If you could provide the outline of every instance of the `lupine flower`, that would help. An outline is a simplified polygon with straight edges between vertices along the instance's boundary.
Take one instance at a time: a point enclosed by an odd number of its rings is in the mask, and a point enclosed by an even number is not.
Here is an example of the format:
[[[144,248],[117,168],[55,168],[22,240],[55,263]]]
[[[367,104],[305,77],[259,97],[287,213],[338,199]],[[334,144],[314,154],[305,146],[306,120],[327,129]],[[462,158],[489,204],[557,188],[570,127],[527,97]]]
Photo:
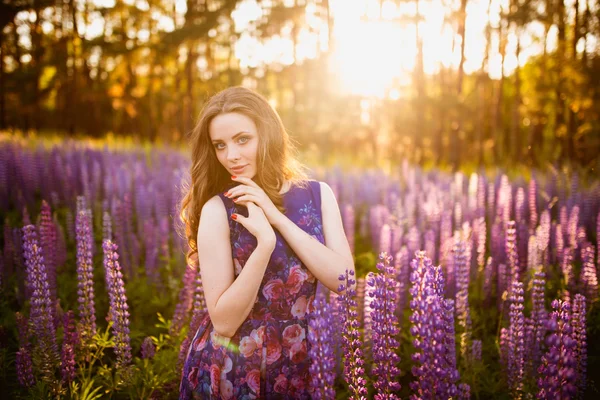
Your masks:
[[[331,308],[324,295],[323,292],[318,292],[314,301],[314,311],[308,315],[309,322],[308,335],[308,339],[311,345],[309,350],[309,354],[312,361],[309,369],[311,374],[311,398],[318,399],[330,399],[335,398],[335,391],[334,387],[335,375],[335,361],[332,340],[334,333],[331,321]]]
[[[19,347],[23,347],[28,348],[29,346],[29,335],[28,318],[20,312],[16,312],[15,314],[17,329],[18,333]]]
[[[475,230],[474,228],[476,236],[475,236],[477,244],[477,264],[479,268],[479,271],[483,270],[485,261],[486,239],[487,235],[487,231],[485,219],[481,217],[476,220],[475,226],[476,228]]]
[[[372,302],[372,297],[365,294],[368,289],[366,287],[366,283],[368,280],[373,278],[374,274],[373,272],[368,272],[365,278],[365,292],[363,306],[363,329],[365,349],[368,353],[371,345],[372,329],[372,315],[373,309],[371,304]]]
[[[398,347],[398,343],[395,338],[399,331],[397,318],[395,314],[397,284],[394,278],[394,268],[390,264],[392,258],[382,251],[376,268],[381,272],[366,280],[368,287],[367,291],[371,301],[371,306],[373,310],[372,319],[373,353],[373,373],[378,379],[373,383],[376,391],[375,399],[394,399],[398,398],[393,392],[400,389],[400,385],[397,381],[400,371],[397,365],[400,360],[394,349]]]
[[[112,233],[112,224],[110,215],[108,211],[104,211],[103,214],[103,240],[113,240]]]
[[[365,371],[363,367],[364,363],[358,326],[357,313],[356,309],[357,305],[354,299],[355,293],[353,287],[355,283],[354,278],[354,271],[351,270],[339,276],[341,283],[338,291],[341,292],[341,316],[343,326],[342,337],[342,346],[344,353],[344,379],[348,385],[351,400],[352,399],[362,399],[367,397],[366,381],[364,377]]]
[[[410,286],[409,278],[410,276],[410,264],[408,252],[406,246],[402,246],[402,248],[397,252],[395,262],[396,279],[398,283],[397,290],[398,295],[397,298],[396,314],[400,325],[402,326],[404,309],[406,304],[407,290]]]
[[[517,223],[517,224],[523,221],[524,220],[525,208],[525,193],[523,188],[519,187],[517,190],[515,200],[515,219]]]
[[[151,337],[146,337],[143,341],[141,347],[141,355],[142,359],[150,359],[154,357],[155,353],[155,346],[153,342]]]
[[[551,334],[547,337],[546,342],[548,349],[546,353],[542,358],[542,363],[538,369],[539,376],[538,383],[539,391],[537,397],[543,399],[564,399],[573,398],[576,394],[577,390],[576,381],[577,377],[576,370],[577,366],[576,357],[576,352],[577,344],[573,337],[573,329],[571,323],[571,307],[569,301],[555,300],[551,303],[553,309],[547,323],[547,327]]]
[[[589,244],[582,249],[582,256],[583,264],[580,275],[580,281],[582,285],[582,289],[585,294],[589,304],[592,303],[598,299],[598,280],[596,270],[594,263],[594,245]]]
[[[517,250],[516,233],[515,222],[515,220],[508,221],[506,232],[506,246],[507,266],[509,270],[509,276],[511,277],[511,281],[506,282],[511,288],[512,280],[520,280],[520,269]]]
[[[412,268],[411,281],[412,285],[410,291],[412,298],[410,305],[413,312],[410,318],[412,325],[409,332],[415,337],[413,342],[416,352],[411,356],[415,364],[412,369],[412,373],[417,379],[409,385],[414,392],[410,399],[423,399],[446,398],[457,395],[456,383],[459,375],[455,365],[453,303],[444,300],[442,296],[444,292],[444,282],[440,267],[434,267],[430,259],[426,257],[424,252],[420,251],[415,254],[416,258],[411,263]]]
[[[538,216],[537,214],[536,195],[536,183],[535,179],[531,179],[529,183],[528,198],[529,205],[530,219],[529,225],[530,229],[534,229],[537,224],[537,220]]]
[[[188,266],[185,270],[183,281],[183,286],[179,292],[178,301],[175,307],[170,333],[172,335],[177,335],[183,327],[186,322],[189,318],[189,313],[192,308],[196,270],[193,266]]]
[[[586,321],[586,300],[584,296],[580,294],[576,294],[574,298],[573,305],[572,323],[573,331],[572,336],[576,344],[575,353],[576,365],[575,369],[576,375],[578,398],[583,398],[587,384],[586,376],[587,362],[587,344]]]
[[[29,320],[37,341],[37,346],[35,352],[42,357],[44,367],[50,368],[58,363],[58,349],[56,341],[56,336],[53,318],[54,312],[52,311],[55,306],[51,298],[44,260],[37,238],[37,234],[33,225],[28,225],[23,228],[24,235],[23,239],[24,257],[27,270],[27,280],[31,295],[31,307]]]
[[[525,349],[524,344],[525,324],[523,312],[524,305],[523,288],[523,284],[515,279],[513,282],[510,294],[510,324],[508,332],[508,363],[507,367],[508,377],[508,381],[513,397],[520,398],[523,389],[524,369],[524,357]]]
[[[470,391],[470,387],[468,384],[462,383],[458,385],[458,398],[462,400],[463,399],[469,399],[471,398]]]
[[[379,247],[379,252],[385,252],[389,254],[391,250],[391,230],[390,226],[386,223],[384,224],[383,224],[380,230]]]
[[[79,346],[80,340],[77,330],[74,312],[70,309],[63,317],[63,344],[70,344],[74,350]]]
[[[483,291],[486,302],[491,298],[492,289],[494,277],[493,257],[488,257],[484,270]]]
[[[108,240],[103,241],[104,259],[104,265],[105,271],[109,285],[108,290],[110,305],[110,316],[113,323],[112,330],[115,337],[115,352],[117,356],[117,368],[123,367],[129,364],[131,360],[131,350],[129,332],[129,313],[121,268],[118,261],[117,245]]]
[[[56,275],[56,260],[57,252],[56,243],[57,237],[55,228],[52,219],[51,210],[49,204],[43,199],[41,207],[39,229],[40,243],[43,249],[43,252],[51,297],[53,300],[57,298]]]
[[[64,343],[62,348],[61,357],[61,375],[63,382],[68,383],[74,380],[76,375],[75,358],[75,353],[73,348],[71,344]]]
[[[33,367],[31,357],[27,349],[22,346],[16,354],[16,365],[17,377],[20,385],[26,387],[30,387],[34,385],[35,381],[33,373]]]
[[[481,361],[482,351],[482,341],[480,340],[474,340],[472,341],[472,345],[471,360],[472,360],[476,362],[480,362]]]
[[[528,369],[531,373],[536,372],[539,366],[542,354],[542,349],[546,330],[547,312],[545,308],[545,273],[542,271],[537,271],[533,280],[532,295],[532,304],[531,319],[533,326],[533,331],[531,336],[532,344],[531,346],[526,346],[527,355],[526,357]]]
[[[572,247],[566,247],[563,252],[563,257],[561,261],[561,268],[565,282],[566,286],[569,290],[573,290],[575,287],[575,277],[573,269],[573,254],[574,252]]]
[[[78,296],[81,340],[85,343],[96,334],[95,298],[94,294],[93,267],[91,245],[93,238],[93,233],[91,230],[91,223],[90,216],[85,210],[81,210],[77,215],[76,220],[77,261]]]

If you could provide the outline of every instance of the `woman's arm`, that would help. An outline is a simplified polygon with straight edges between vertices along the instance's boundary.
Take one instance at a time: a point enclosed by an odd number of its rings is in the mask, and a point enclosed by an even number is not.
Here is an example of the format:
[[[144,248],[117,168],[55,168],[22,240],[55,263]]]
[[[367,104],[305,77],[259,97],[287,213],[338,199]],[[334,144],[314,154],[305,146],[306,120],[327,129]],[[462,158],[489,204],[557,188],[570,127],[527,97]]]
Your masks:
[[[230,236],[227,213],[223,203],[218,196],[214,196],[202,208],[197,238],[198,248],[198,256],[203,287],[209,314],[215,329],[220,336],[232,337],[244,321],[254,306],[258,291],[271,255],[275,247],[275,241],[269,240],[259,240],[256,248],[250,256],[240,274],[235,279],[231,250]]]
[[[339,294],[338,288],[341,283],[338,278],[348,270],[354,271],[355,267],[351,250],[344,231],[338,203],[330,187],[325,182],[320,182],[321,190],[321,208],[323,220],[323,227],[326,246],[322,244],[298,226],[283,214],[280,215],[273,225],[281,234],[290,246],[315,277],[331,290]]]

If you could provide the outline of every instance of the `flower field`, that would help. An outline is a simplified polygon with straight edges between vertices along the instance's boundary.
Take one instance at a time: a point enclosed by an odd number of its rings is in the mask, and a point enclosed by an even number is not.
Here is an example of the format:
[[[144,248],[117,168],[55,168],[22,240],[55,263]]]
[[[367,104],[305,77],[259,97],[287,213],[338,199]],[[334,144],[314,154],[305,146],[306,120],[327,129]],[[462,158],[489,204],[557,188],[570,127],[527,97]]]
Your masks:
[[[312,305],[308,306],[312,396],[316,399],[361,399],[534,398],[553,399],[598,398],[599,344],[593,340],[600,332],[598,277],[600,238],[600,181],[581,182],[577,175],[554,170],[511,179],[505,173],[451,174],[401,163],[391,175],[375,170],[320,169],[312,178],[328,182],[337,196],[348,240],[355,255],[356,273],[340,276],[341,296],[321,287]],[[206,310],[197,264],[188,269],[185,260],[186,243],[178,217],[179,200],[189,167],[184,153],[167,149],[114,148],[69,140],[52,146],[7,140],[0,142],[0,213],[3,223],[0,260],[0,367],[3,392],[15,399],[63,398],[68,399],[177,399],[183,359],[195,329]],[[253,394],[237,395],[234,383],[226,398],[251,399]],[[283,379],[277,385],[283,394],[297,383]]]

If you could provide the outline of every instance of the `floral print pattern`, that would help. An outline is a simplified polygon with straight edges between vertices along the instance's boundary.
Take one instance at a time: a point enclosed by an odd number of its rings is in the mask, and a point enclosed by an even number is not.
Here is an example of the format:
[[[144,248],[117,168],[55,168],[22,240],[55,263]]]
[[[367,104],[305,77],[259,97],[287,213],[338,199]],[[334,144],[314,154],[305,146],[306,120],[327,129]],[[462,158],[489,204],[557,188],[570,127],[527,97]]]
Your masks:
[[[309,372],[310,365],[307,316],[312,310],[317,284],[316,279],[287,244],[279,232],[275,231],[277,243],[266,270],[254,307],[242,325],[231,339],[221,337],[214,330],[207,312],[191,342],[184,365],[180,387],[180,399],[310,399]],[[283,197],[287,217],[318,241],[324,243],[319,182],[310,180],[308,188],[293,186]],[[235,275],[238,276],[257,244],[256,238],[242,226],[229,218],[230,236]],[[247,215],[246,209],[220,194],[230,217],[233,212]]]

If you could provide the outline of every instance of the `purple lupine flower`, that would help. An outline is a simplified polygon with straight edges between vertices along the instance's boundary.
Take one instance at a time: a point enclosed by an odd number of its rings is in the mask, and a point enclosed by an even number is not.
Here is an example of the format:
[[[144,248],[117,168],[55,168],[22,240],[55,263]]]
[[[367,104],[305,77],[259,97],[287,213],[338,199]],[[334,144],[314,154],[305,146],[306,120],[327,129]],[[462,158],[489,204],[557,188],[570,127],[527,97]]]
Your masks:
[[[318,399],[328,399],[335,398],[335,392],[334,385],[336,368],[332,339],[334,335],[333,326],[331,322],[331,307],[327,302],[324,294],[321,290],[316,296],[314,303],[314,311],[309,314],[308,339],[311,344],[309,351],[312,362],[309,369],[311,374],[311,398]]]
[[[44,260],[37,238],[37,234],[33,225],[28,225],[23,228],[23,245],[25,262],[27,270],[27,281],[31,296],[30,302],[31,304],[30,316],[29,320],[37,341],[37,346],[36,353],[40,354],[44,361],[44,365],[49,368],[54,365],[58,365],[58,349],[56,341],[56,333],[53,318],[54,312],[52,311],[55,306],[51,298]]]
[[[365,278],[357,278],[356,291],[357,310],[358,316],[357,314],[358,320],[360,325],[362,325],[364,321],[364,307],[363,307],[365,300]]]
[[[536,230],[536,238],[538,242],[538,246],[541,256],[541,261],[544,266],[547,266],[550,262],[550,253],[549,248],[550,244],[551,228],[552,227],[550,214],[548,210],[544,210],[541,215],[540,220],[540,224]],[[556,244],[557,248],[558,253],[558,244]]]
[[[583,264],[580,275],[580,282],[582,286],[582,289],[586,296],[589,305],[598,299],[598,280],[596,270],[594,263],[594,246],[591,244],[587,244],[582,251],[582,256]]]
[[[341,318],[343,327],[342,334],[342,347],[345,355],[344,368],[344,379],[348,385],[351,399],[360,399],[367,396],[366,381],[364,377],[365,371],[363,366],[364,362],[361,348],[360,333],[358,329],[357,313],[356,309],[357,305],[354,299],[355,293],[353,287],[355,283],[354,278],[354,271],[347,271],[338,278],[342,282],[339,287],[340,296]]]
[[[525,324],[523,311],[524,307],[523,286],[522,282],[515,279],[512,284],[510,295],[510,323],[508,331],[508,363],[507,367],[509,387],[514,397],[520,397],[523,389],[524,369],[524,357],[525,349],[524,344]]]
[[[571,307],[569,301],[555,300],[552,303],[553,312],[551,312],[546,326],[551,333],[546,339],[548,349],[546,353],[542,358],[542,362],[538,370],[539,376],[538,383],[539,391],[537,397],[541,399],[552,399],[573,398],[576,394],[577,390],[576,381],[577,376],[576,371],[577,366],[575,353],[577,345],[572,336],[573,332],[571,324]]]
[[[421,248],[421,240],[419,231],[417,227],[416,226],[412,226],[409,231],[408,235],[407,248],[409,252],[409,254],[413,254]]]
[[[57,253],[56,244],[56,231],[52,219],[51,210],[49,205],[44,199],[42,203],[40,215],[39,229],[40,243],[42,247],[51,297],[53,300],[57,298],[56,275],[56,258]]]
[[[380,230],[379,245],[379,252],[385,252],[389,254],[391,250],[391,230],[390,226],[386,223],[384,223],[381,228]]]
[[[456,309],[460,324],[464,327],[466,318],[467,308],[469,307],[468,300],[468,290],[470,277],[469,270],[469,266],[467,262],[466,249],[466,243],[462,240],[456,231],[454,242],[454,246],[453,250],[454,254],[454,269],[456,277]]]
[[[573,267],[573,254],[574,252],[572,247],[566,247],[563,251],[563,257],[561,261],[561,268],[565,283],[568,290],[573,290],[575,287],[575,277]]]
[[[72,344],[64,343],[62,348],[61,355],[61,375],[63,383],[69,383],[75,379],[76,373],[76,369],[75,354]]]
[[[374,274],[373,272],[368,272],[365,278],[365,292],[363,306],[363,330],[365,349],[368,353],[371,345],[372,323],[372,311],[373,313],[372,304],[372,297],[367,295],[368,288],[366,286],[367,281],[373,278]]]
[[[560,233],[562,229],[560,224],[555,224],[553,221],[552,230],[553,235],[551,235],[553,240],[552,244],[553,250],[547,252],[553,256],[553,260],[560,263],[562,261],[564,249],[564,244],[563,235]],[[542,250],[540,246],[540,251]]]
[[[80,339],[77,329],[74,311],[70,310],[63,315],[63,344],[70,344],[74,350],[78,347],[80,343]]]
[[[500,363],[504,371],[507,373],[508,361],[508,337],[509,339],[508,329],[502,327],[500,331],[499,343],[500,355]]]
[[[19,347],[29,348],[29,335],[28,318],[20,312],[16,312],[15,315],[18,334]]]
[[[463,399],[470,399],[471,397],[470,391],[470,387],[468,384],[462,383],[458,385],[458,399],[462,400]]]
[[[146,337],[143,341],[141,345],[141,355],[142,359],[150,359],[154,357],[155,353],[155,346],[151,337]]]
[[[530,229],[535,229],[537,222],[538,214],[537,216],[536,193],[537,192],[536,185],[536,181],[532,178],[529,183],[528,197],[530,218],[529,225]]]
[[[112,231],[112,224],[110,215],[108,211],[104,211],[103,214],[103,240],[113,240]]]
[[[404,309],[406,304],[407,294],[407,289],[411,286],[409,285],[410,269],[410,265],[407,247],[403,245],[396,255],[395,263],[396,279],[398,283],[397,288],[398,295],[397,298],[396,314],[400,324],[402,326]]]
[[[479,271],[483,271],[485,260],[486,241],[487,233],[486,222],[484,218],[480,216],[475,222],[474,226],[475,236],[477,247],[476,246],[477,254],[477,264],[479,268]]]
[[[108,290],[110,305],[110,317],[113,324],[112,329],[115,340],[115,352],[117,356],[117,368],[123,367],[129,364],[131,360],[131,350],[129,332],[129,313],[121,268],[118,260],[117,245],[108,240],[104,240],[103,244],[104,256],[104,265],[105,271],[109,285]]]
[[[576,363],[576,380],[577,384],[578,398],[583,398],[587,384],[586,376],[587,362],[587,345],[586,322],[586,297],[580,294],[576,294],[574,298],[573,305],[572,323],[573,331],[573,338],[576,343],[575,353]]]
[[[575,205],[571,210],[568,222],[568,228],[567,232],[568,240],[568,244],[571,248],[576,249],[577,247],[577,229],[579,225],[579,206]]]
[[[390,265],[392,258],[382,251],[376,268],[381,272],[366,280],[368,287],[367,292],[371,299],[371,305],[373,309],[372,320],[373,352],[373,374],[378,378],[373,384],[376,391],[375,399],[394,399],[398,398],[393,392],[401,389],[397,381],[400,371],[397,365],[400,360],[395,351],[399,344],[395,338],[399,331],[397,317],[395,313],[396,302],[397,282],[394,278],[394,268]]]
[[[542,355],[542,350],[544,339],[546,333],[547,319],[547,312],[545,308],[545,273],[542,271],[537,271],[534,277],[532,291],[532,305],[531,318],[533,326],[533,331],[531,337],[532,345],[526,347],[528,352],[526,357],[528,370],[531,375],[538,370]]]
[[[537,269],[540,264],[539,257],[540,259],[538,244],[536,236],[534,235],[529,237],[527,255],[528,253],[527,270],[529,274],[530,274]]]
[[[35,379],[33,373],[33,369],[32,360],[28,350],[24,347],[21,347],[17,352],[15,361],[18,380],[21,386],[26,387],[32,387],[35,383]]]
[[[183,286],[179,292],[178,301],[175,307],[172,323],[169,335],[176,336],[180,331],[189,318],[189,313],[192,308],[196,270],[193,266],[188,266],[185,270],[183,281]]]
[[[473,340],[472,343],[471,359],[475,362],[479,362],[481,361],[482,353],[482,341],[480,340]]]
[[[78,298],[80,323],[79,330],[83,343],[87,343],[96,333],[95,299],[94,292],[92,250],[91,244],[93,240],[93,233],[91,229],[91,223],[90,216],[84,209],[77,213],[76,220],[77,264]]]
[[[515,219],[517,223],[518,224],[523,221],[524,221],[525,213],[525,193],[523,188],[519,187],[517,190],[515,198]]]
[[[484,272],[483,288],[484,298],[486,302],[489,302],[492,293],[492,289],[494,277],[494,273],[493,258],[489,256],[485,265]]]
[[[515,220],[508,221],[506,232],[506,241],[505,243],[506,247],[507,267],[508,265],[509,275],[511,280],[506,283],[512,288],[512,281],[521,279],[520,274],[520,269],[518,257],[517,246],[516,230],[515,226],[515,222]]]
[[[444,292],[444,282],[440,267],[434,267],[430,259],[426,257],[424,252],[418,250],[411,264],[412,268],[410,293],[412,297],[410,305],[413,312],[410,318],[412,325],[409,332],[414,336],[413,344],[416,350],[411,359],[416,363],[411,371],[417,380],[409,384],[414,393],[410,399],[419,399],[448,398],[456,395],[456,382],[458,378],[458,372],[455,367],[456,359],[454,344],[454,323],[453,302],[444,300],[442,296]]]

